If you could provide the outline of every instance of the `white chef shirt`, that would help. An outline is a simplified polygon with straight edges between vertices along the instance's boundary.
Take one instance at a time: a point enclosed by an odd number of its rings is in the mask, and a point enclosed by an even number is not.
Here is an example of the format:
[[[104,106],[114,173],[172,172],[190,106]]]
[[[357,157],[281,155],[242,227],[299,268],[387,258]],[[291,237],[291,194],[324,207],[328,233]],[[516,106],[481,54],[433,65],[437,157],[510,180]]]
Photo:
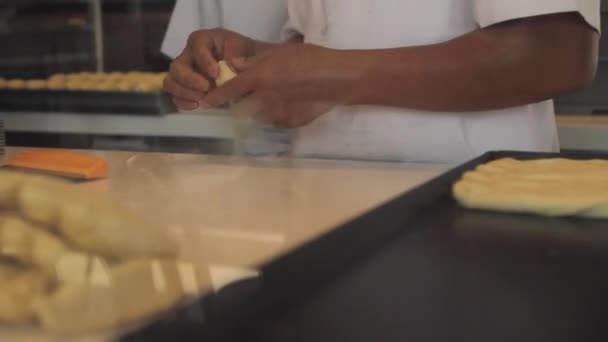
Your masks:
[[[338,107],[306,127],[299,129],[295,141],[295,154],[304,157],[319,157],[430,162],[461,162],[490,150],[555,151],[559,149],[553,102],[547,101],[514,108],[476,113],[442,113],[375,106],[358,106]],[[433,44],[452,39],[482,27],[512,19],[552,13],[579,11],[587,22],[599,30],[600,18],[600,0],[342,0],[289,0],[289,20],[288,29],[304,35],[307,42],[336,49],[366,49],[389,48]]]
[[[490,150],[555,151],[559,149],[553,102],[547,101],[508,109],[471,113],[444,113],[376,106],[357,106],[337,107],[307,126],[297,130],[294,141],[294,155],[301,157],[315,157],[427,162],[461,162]],[[242,11],[246,16],[252,10],[258,15],[263,15],[258,24],[265,29],[265,33],[274,32],[277,22],[269,22],[268,9],[281,13],[287,1],[289,19],[285,32],[303,34],[306,42],[336,49],[371,49],[413,46],[439,43],[502,21],[538,15],[567,12],[579,12],[587,22],[599,31],[600,19],[600,0],[341,0],[256,0],[260,3],[273,4],[255,11],[253,7]],[[245,5],[253,0],[215,0],[216,3]],[[187,27],[180,35],[181,44],[177,44],[181,50],[188,33],[196,29]]]

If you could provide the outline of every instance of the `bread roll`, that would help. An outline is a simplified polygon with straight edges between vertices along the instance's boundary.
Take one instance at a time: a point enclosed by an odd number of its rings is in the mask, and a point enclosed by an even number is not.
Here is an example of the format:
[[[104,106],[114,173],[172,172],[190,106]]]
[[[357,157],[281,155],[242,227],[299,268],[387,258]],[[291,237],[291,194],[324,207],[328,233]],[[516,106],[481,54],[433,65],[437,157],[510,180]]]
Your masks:
[[[114,267],[99,265],[93,269],[89,280],[83,283],[73,283],[62,286],[51,296],[39,298],[35,304],[35,309],[45,329],[52,332],[62,334],[71,334],[104,329],[119,326],[139,320],[144,317],[164,312],[181,301],[186,295],[180,276],[178,265],[174,260],[165,260],[143,259],[130,261]],[[99,281],[92,280],[97,272]]]
[[[34,270],[16,269],[14,275],[5,278],[0,284],[0,322],[15,323],[28,323],[34,321],[36,317],[34,309],[34,302],[45,296],[51,288],[51,281],[40,272]]]

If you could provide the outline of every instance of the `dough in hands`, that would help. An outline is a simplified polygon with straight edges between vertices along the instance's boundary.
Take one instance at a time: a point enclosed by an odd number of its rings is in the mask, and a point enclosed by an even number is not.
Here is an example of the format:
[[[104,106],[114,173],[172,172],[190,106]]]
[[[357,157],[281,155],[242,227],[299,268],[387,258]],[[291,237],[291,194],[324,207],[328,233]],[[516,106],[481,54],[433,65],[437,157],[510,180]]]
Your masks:
[[[470,208],[537,214],[548,216],[574,216],[596,218],[608,218],[608,160],[573,160],[560,158],[529,160],[525,161],[506,158],[488,163],[466,173],[453,187],[454,196],[463,205]]]
[[[226,61],[219,61],[218,64],[219,68],[219,72],[218,76],[215,81],[215,82],[218,87],[223,85],[237,76],[235,72],[230,68]]]

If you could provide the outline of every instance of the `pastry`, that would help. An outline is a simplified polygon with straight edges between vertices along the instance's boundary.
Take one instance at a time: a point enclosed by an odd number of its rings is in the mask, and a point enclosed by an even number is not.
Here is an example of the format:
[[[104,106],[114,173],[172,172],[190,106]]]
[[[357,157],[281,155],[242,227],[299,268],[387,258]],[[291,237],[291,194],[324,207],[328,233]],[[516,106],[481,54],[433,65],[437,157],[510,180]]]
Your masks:
[[[71,334],[109,328],[135,322],[143,317],[161,313],[177,304],[187,296],[180,276],[178,263],[174,260],[139,259],[131,261],[112,267],[100,264],[93,267],[87,281],[80,283],[71,283],[63,286],[50,296],[44,297],[39,297],[34,306],[44,328],[49,331],[62,334]]]
[[[11,79],[7,81],[7,88],[12,89],[24,89],[26,86],[26,82],[22,79]]]
[[[13,323],[30,323],[36,319],[36,313],[34,310],[34,302],[47,294],[51,287],[51,281],[40,272],[33,270],[29,270],[8,264],[2,263],[0,268],[4,269],[3,279],[0,283],[0,322]]]
[[[44,272],[47,276],[55,278],[56,274],[56,268],[62,258],[66,257],[71,251],[61,239],[43,228],[41,228],[17,216],[10,214],[4,214],[0,216],[0,257],[8,258],[19,262],[24,265],[30,266]]]
[[[34,90],[43,89],[47,88],[47,80],[37,79],[26,80],[26,88]]]
[[[529,160],[524,161],[506,158],[478,166],[474,171],[467,172],[453,187],[454,196],[463,205],[470,208],[538,214],[548,216],[574,216],[598,218],[608,218],[608,160],[573,160],[560,158]]]
[[[0,193],[4,188],[8,194],[0,196],[0,200],[4,200],[7,208],[14,208],[17,213],[41,226],[58,232],[61,237],[80,250],[105,257],[123,259],[138,257],[175,257],[177,253],[176,245],[157,227],[150,223],[142,222],[136,218],[128,211],[115,205],[111,198],[98,194],[91,194],[69,183],[45,177],[22,176],[8,171],[0,171]]]

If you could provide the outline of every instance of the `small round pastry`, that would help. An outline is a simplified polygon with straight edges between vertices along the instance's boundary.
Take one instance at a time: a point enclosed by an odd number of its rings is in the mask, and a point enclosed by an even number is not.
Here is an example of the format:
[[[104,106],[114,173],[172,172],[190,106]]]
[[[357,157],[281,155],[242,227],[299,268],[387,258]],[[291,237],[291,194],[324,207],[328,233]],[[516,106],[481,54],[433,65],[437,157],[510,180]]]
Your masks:
[[[126,78],[128,79],[132,79],[137,80],[143,78],[141,77],[145,77],[146,73],[145,72],[135,71],[131,71],[126,74]]]
[[[68,82],[75,81],[81,81],[82,79],[82,75],[81,77],[80,73],[69,73],[71,74],[66,74],[66,79]]]
[[[47,87],[47,81],[42,79],[31,79],[26,81],[26,88],[29,89],[33,90],[46,89]]]
[[[63,82],[63,83],[67,82],[67,75],[62,73],[58,73],[50,76],[48,79],[49,82]]]
[[[100,72],[95,72],[97,73],[92,73],[89,78],[89,80],[97,82],[101,82],[105,80],[107,76],[107,74]]]
[[[71,80],[66,83],[66,89],[70,90],[74,90],[74,91],[78,90],[82,90],[83,81],[77,79],[75,80]]]
[[[156,90],[152,84],[144,82],[140,82],[140,83],[135,84],[134,89],[132,89],[138,92],[152,92]]]
[[[125,74],[121,72],[112,72],[108,74],[107,73],[105,79],[108,80],[112,80],[114,81],[123,79],[125,76]]]
[[[115,85],[114,82],[110,81],[103,81],[95,84],[95,88],[94,89],[98,91],[110,91],[114,90]]]
[[[78,73],[78,75],[81,79],[85,79],[87,80],[92,78],[95,74],[96,73],[90,72],[82,72]]]
[[[26,86],[26,82],[22,79],[11,79],[7,81],[7,88],[12,89],[24,89]]]
[[[82,82],[79,89],[77,90],[81,90],[88,91],[95,90],[98,83],[89,79]]]
[[[114,90],[122,91],[126,92],[130,91],[134,89],[134,85],[130,82],[126,80],[121,80],[119,81],[114,83]]]
[[[67,85],[67,82],[62,80],[56,79],[54,80],[49,80],[46,85],[47,87],[47,89],[54,90],[61,90],[66,89]]]

